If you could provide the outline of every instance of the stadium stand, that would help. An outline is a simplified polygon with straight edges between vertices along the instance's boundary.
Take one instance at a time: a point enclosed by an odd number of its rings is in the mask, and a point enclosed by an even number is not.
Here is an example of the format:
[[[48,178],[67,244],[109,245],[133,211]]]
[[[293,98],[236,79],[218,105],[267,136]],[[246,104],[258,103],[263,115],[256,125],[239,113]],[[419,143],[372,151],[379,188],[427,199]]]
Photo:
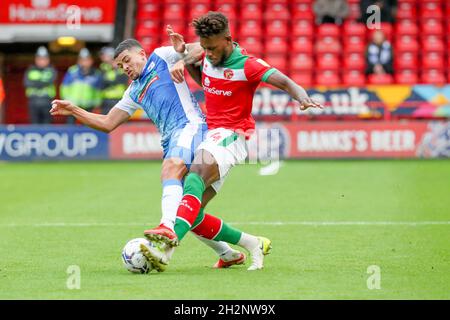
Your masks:
[[[218,10],[229,16],[233,37],[252,54],[263,57],[271,61],[290,76],[312,85],[316,84],[385,83],[411,84],[416,80],[420,83],[437,84],[450,81],[450,57],[447,49],[450,43],[450,19],[445,18],[450,15],[450,1],[436,0],[399,0],[394,23],[381,22],[381,28],[394,46],[394,77],[367,77],[360,73],[367,44],[374,30],[367,29],[365,25],[359,22],[360,9],[358,0],[348,0],[350,11],[344,25],[324,24],[317,27],[314,23],[313,0],[274,0],[264,1],[254,0],[226,1],[193,0],[189,1],[173,0],[138,0],[135,30],[135,37],[142,42],[148,52],[162,44],[167,44],[164,26],[171,23],[176,30],[184,34],[188,41],[195,41],[196,37],[189,24],[193,18],[211,10]],[[280,57],[285,57],[289,62],[282,62]],[[315,81],[309,82],[310,77]],[[301,75],[305,70],[307,74]]]

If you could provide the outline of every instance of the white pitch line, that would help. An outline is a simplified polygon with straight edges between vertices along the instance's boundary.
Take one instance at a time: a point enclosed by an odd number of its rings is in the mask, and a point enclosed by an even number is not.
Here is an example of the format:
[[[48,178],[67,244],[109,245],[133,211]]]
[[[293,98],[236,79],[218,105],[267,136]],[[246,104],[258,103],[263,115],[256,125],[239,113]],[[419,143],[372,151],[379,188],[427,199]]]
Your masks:
[[[246,222],[230,222],[231,225],[250,225],[273,226],[288,226],[292,225],[321,227],[319,226],[414,226],[443,225],[450,225],[450,221],[288,221],[284,222],[280,221],[265,222],[261,221],[250,221]],[[95,222],[89,223],[52,223],[23,224],[16,224],[12,223],[8,224],[0,224],[0,228],[31,227],[148,227],[154,225],[154,223],[99,223]]]

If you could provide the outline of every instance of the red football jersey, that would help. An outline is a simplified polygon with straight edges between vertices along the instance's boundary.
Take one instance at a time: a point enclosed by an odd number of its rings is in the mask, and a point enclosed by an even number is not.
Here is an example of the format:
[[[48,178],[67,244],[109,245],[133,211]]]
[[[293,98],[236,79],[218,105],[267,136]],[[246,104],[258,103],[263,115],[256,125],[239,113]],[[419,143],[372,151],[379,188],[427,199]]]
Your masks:
[[[255,127],[255,122],[251,115],[254,93],[259,83],[266,80],[276,70],[262,60],[248,55],[245,50],[241,48],[235,42],[235,47],[229,58],[225,61],[223,65],[215,67],[204,56],[202,64],[202,82],[205,95],[206,113],[206,119],[209,129],[220,128],[224,128],[246,133],[248,136]]]

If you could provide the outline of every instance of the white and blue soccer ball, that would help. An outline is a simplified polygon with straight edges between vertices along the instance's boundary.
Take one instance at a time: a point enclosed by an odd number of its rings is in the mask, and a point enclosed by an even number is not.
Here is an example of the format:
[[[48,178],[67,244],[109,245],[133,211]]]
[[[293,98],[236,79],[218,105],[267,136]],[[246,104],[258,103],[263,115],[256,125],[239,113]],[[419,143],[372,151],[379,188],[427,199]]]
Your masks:
[[[142,244],[153,246],[153,245],[149,240],[142,238],[136,238],[129,241],[125,246],[122,251],[122,260],[126,269],[133,273],[139,273],[144,274],[148,273],[153,269],[151,264],[146,258],[141,251],[140,246]]]

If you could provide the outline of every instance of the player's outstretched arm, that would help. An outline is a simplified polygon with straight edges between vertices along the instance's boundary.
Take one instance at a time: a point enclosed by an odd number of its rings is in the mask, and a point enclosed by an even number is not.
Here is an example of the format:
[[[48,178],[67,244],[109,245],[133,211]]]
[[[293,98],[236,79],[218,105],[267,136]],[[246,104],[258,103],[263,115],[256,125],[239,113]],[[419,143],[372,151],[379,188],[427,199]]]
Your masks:
[[[270,84],[288,93],[293,99],[297,100],[300,104],[300,109],[305,110],[309,108],[319,108],[323,110],[324,106],[310,98],[305,90],[291,79],[279,71],[275,71],[274,73],[270,75],[266,81],[266,83]]]
[[[194,48],[191,50],[188,49],[188,53],[184,58],[180,60],[172,67],[170,71],[172,79],[175,83],[180,83],[184,81],[184,73],[185,67],[193,79],[201,86],[201,76],[200,67],[195,64],[202,60],[203,48]]]
[[[199,67],[195,64],[202,60],[203,50],[199,43],[192,43],[186,44],[182,35],[174,31],[171,25],[168,25],[166,29],[168,35],[170,39],[171,43],[177,53],[184,55],[183,59],[179,61],[171,68],[171,72],[172,80],[177,83],[180,83],[184,81],[184,72],[185,68],[187,69],[193,79],[201,86],[201,73]]]
[[[89,112],[73,104],[69,101],[65,100],[53,100],[52,103],[52,107],[49,113],[53,116],[73,116],[82,123],[94,129],[102,131],[108,133],[112,131],[120,125],[128,120],[130,116],[127,112],[117,108],[112,108],[107,115],[97,114]]]

